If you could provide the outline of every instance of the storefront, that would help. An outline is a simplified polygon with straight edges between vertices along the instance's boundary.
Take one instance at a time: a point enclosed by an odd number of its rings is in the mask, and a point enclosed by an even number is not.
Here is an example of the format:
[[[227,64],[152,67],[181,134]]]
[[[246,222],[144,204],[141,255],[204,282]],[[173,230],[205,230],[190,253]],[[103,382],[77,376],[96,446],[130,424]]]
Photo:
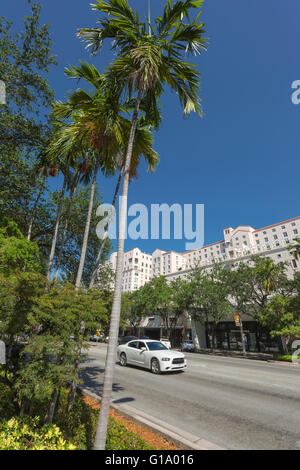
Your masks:
[[[236,326],[234,322],[221,322],[215,325],[211,322],[205,324],[206,330],[206,337],[207,347],[218,349],[243,351],[242,342],[241,329]],[[271,338],[268,330],[264,328],[254,321],[243,321],[243,328],[246,350],[252,352],[264,352],[268,353],[279,352],[281,347],[279,338]]]

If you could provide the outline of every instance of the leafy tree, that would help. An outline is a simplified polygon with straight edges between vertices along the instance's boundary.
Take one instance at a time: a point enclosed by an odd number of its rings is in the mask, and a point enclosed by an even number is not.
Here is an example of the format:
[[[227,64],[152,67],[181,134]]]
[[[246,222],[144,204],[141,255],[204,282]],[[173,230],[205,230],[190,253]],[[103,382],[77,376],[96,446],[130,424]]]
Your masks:
[[[256,318],[264,309],[272,297],[276,294],[287,295],[289,296],[291,292],[291,284],[288,279],[286,273],[286,264],[282,262],[276,264],[272,259],[257,256],[252,256],[250,263],[250,273],[253,273],[248,277],[249,286],[249,301],[250,307],[248,314],[256,319]]]
[[[262,324],[270,329],[270,333],[272,337],[281,337],[285,339],[286,352],[290,350],[292,342],[296,339],[300,337],[300,277],[299,273],[295,273],[295,277],[293,281],[293,294],[290,298],[283,295],[276,295],[271,298],[266,306],[258,315],[258,319]]]
[[[83,291],[76,292],[73,285],[66,283],[57,283],[39,297],[28,318],[28,323],[26,331],[29,336],[28,344],[25,348],[23,355],[24,359],[16,386],[21,399],[25,399],[32,403],[34,400],[50,402],[45,417],[45,422],[52,422],[60,388],[66,386],[68,382],[78,382],[78,368],[73,366],[78,357],[78,350],[82,348],[85,338],[82,328],[83,321],[88,330],[96,329],[99,324],[107,322],[107,315],[105,305],[102,300],[101,293],[94,291],[89,292]],[[30,361],[26,360],[29,355]]]
[[[189,313],[193,308],[195,289],[195,284],[188,279],[177,278],[171,281],[170,286],[172,294],[172,302],[171,306],[172,310],[172,327],[174,328],[181,317],[183,320],[183,330],[182,337],[184,340],[186,336],[187,322],[190,317]]]
[[[172,310],[172,289],[163,275],[159,277],[155,277],[148,283],[144,285],[141,289],[142,294],[144,299],[145,312],[150,313],[148,312],[159,314],[162,320],[164,327],[167,331],[167,335],[169,338],[170,334],[171,325],[170,318]]]
[[[192,315],[194,319],[202,322],[206,322],[208,326],[210,321],[212,324],[211,331],[212,341],[211,347],[214,348],[215,342],[215,327],[220,321],[228,317],[231,313],[231,306],[228,298],[229,294],[228,286],[222,281],[223,268],[218,265],[215,265],[210,272],[203,272],[203,269],[199,268],[195,268],[191,275],[191,280],[194,285],[193,311]]]
[[[125,328],[129,323],[132,334],[138,335],[140,325],[142,318],[145,314],[145,300],[144,289],[143,287],[138,290],[131,292],[126,292],[122,294],[121,315],[121,323]]]
[[[0,154],[7,150],[12,154],[17,149],[35,152],[44,145],[48,138],[50,130],[48,119],[48,109],[54,96],[46,78],[51,66],[57,63],[51,52],[51,42],[49,30],[49,25],[40,25],[41,5],[36,2],[29,2],[31,9],[31,14],[24,18],[24,31],[18,32],[13,30],[13,24],[4,17],[0,17],[0,79],[6,84],[6,105],[0,106]]]
[[[3,223],[5,223],[4,227],[0,229],[0,274],[6,277],[9,277],[13,274],[24,272],[34,272],[40,270],[39,250],[37,244],[31,242],[24,238],[21,232],[15,222],[4,218]]]
[[[53,208],[47,198],[47,186],[45,178],[38,170],[39,166],[35,159],[29,156],[25,159],[20,150],[11,152],[5,149],[0,155],[0,221],[4,216],[14,220],[24,235],[36,241],[41,240],[43,236],[48,230],[49,221],[52,217],[51,212]]]
[[[39,254],[37,245],[29,241],[23,236],[14,222],[7,220],[5,226],[0,229],[0,336],[1,340],[5,340],[7,348],[7,360],[5,365],[0,367],[3,371],[3,375],[0,376],[0,380],[10,387],[13,398],[13,403],[18,413],[19,407],[16,392],[14,388],[20,366],[20,353],[23,347],[20,341],[21,336],[25,333],[29,315],[38,297],[45,286],[45,281],[43,277],[40,273],[41,269],[39,262]]]

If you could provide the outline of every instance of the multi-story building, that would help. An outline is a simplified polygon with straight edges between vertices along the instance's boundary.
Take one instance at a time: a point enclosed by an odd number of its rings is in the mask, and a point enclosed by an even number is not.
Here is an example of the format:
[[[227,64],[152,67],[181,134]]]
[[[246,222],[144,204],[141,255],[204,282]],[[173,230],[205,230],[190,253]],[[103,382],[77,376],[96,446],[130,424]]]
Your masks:
[[[124,257],[123,278],[123,291],[134,291],[156,276],[164,275],[169,279],[180,276],[185,276],[194,266],[201,266],[208,269],[216,263],[226,263],[233,264],[238,261],[246,260],[254,254],[271,257],[275,262],[286,261],[290,267],[290,272],[299,269],[299,264],[293,257],[287,247],[292,244],[294,239],[300,237],[300,216],[273,225],[258,229],[248,226],[241,225],[236,228],[229,227],[224,229],[224,239],[220,241],[183,253],[179,253],[172,251],[165,251],[157,249],[151,254],[142,252],[139,248],[135,248],[125,253]],[[111,254],[109,262],[112,269],[116,269],[117,252]]]
[[[123,272],[123,291],[135,291],[156,276],[165,276],[170,281],[178,277],[187,277],[189,273],[196,265],[209,270],[216,263],[223,263],[232,266],[239,262],[246,262],[254,255],[259,255],[271,258],[275,262],[286,262],[288,267],[288,275],[292,277],[294,271],[300,270],[300,262],[296,261],[288,248],[295,238],[300,238],[300,216],[282,222],[258,229],[248,226],[228,227],[224,229],[224,236],[223,240],[183,253],[177,253],[173,251],[168,252],[157,249],[151,255],[143,252],[137,248],[125,253]],[[251,350],[262,350],[269,340],[270,349],[276,347],[269,337],[267,342],[266,332],[258,328],[257,323],[247,319],[246,332]],[[239,349],[240,345],[238,338],[240,334],[232,321],[230,320],[219,325],[219,342],[227,349]],[[198,343],[200,347],[207,347],[209,340],[209,331],[202,325],[197,325],[189,321],[185,328],[190,328],[190,334]],[[164,333],[156,315],[150,318],[143,321],[144,333],[156,337]],[[111,268],[115,271],[117,253],[112,253],[109,260]]]
[[[138,248],[134,248],[124,254],[123,276],[122,287],[123,291],[127,292],[137,290],[152,278],[152,255],[143,252]],[[112,270],[115,271],[116,269],[117,252],[113,252],[110,257],[109,263]]]

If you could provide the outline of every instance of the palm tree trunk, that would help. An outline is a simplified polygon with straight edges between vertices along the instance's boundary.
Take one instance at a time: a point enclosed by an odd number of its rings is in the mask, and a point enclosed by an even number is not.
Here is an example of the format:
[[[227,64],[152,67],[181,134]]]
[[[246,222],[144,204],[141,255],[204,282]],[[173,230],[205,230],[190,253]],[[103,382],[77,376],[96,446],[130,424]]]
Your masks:
[[[93,177],[90,195],[90,199],[89,204],[88,213],[86,221],[85,229],[82,247],[80,261],[76,278],[75,289],[78,290],[80,286],[83,272],[87,249],[92,213],[93,208],[96,183],[97,176],[100,164],[100,154],[95,163],[94,175]]]
[[[70,194],[70,199],[68,209],[66,216],[65,224],[61,242],[61,244],[56,264],[56,272],[54,278],[55,282],[57,280],[59,272],[60,264],[62,256],[64,244],[68,227],[73,199],[74,195],[76,191],[79,179],[79,172],[78,169],[74,178]]]
[[[69,171],[71,160],[71,154],[68,159],[66,171],[64,177],[63,187],[62,188],[57,213],[55,227],[50,254],[47,275],[47,279],[50,280],[53,263],[55,252],[57,240],[58,232],[62,211],[65,192],[66,191],[67,179]]]
[[[109,225],[111,221],[112,217],[112,213],[105,228],[105,232],[103,236],[102,241],[98,255],[93,273],[92,274],[91,280],[90,282],[89,289],[93,288],[96,280],[103,253],[108,236]],[[122,178],[124,167],[120,170],[120,172],[113,199],[112,203],[112,207],[115,207],[115,205],[120,186]]]
[[[30,242],[31,239],[32,229],[34,221],[36,214],[37,207],[42,194],[44,190],[44,181],[43,181],[40,188],[38,195],[35,202],[30,220],[29,225],[28,231],[27,238]]]
[[[124,242],[126,230],[127,210],[127,201],[129,181],[129,175],[135,134],[137,126],[138,115],[143,92],[142,86],[139,90],[133,115],[130,135],[128,145],[125,164],[122,194],[122,199],[120,211],[118,246],[114,296],[110,324],[109,339],[107,352],[101,405],[94,446],[94,450],[105,450],[108,420],[112,389],[114,375],[120,318],[122,285],[124,251]]]

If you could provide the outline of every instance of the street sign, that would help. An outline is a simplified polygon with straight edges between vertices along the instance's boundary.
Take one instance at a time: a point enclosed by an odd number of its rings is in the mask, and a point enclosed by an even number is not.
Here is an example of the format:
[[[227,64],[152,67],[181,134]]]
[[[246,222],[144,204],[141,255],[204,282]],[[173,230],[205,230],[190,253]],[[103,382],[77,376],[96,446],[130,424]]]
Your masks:
[[[237,326],[241,326],[241,322],[240,315],[238,314],[234,314],[234,319],[236,327]]]

